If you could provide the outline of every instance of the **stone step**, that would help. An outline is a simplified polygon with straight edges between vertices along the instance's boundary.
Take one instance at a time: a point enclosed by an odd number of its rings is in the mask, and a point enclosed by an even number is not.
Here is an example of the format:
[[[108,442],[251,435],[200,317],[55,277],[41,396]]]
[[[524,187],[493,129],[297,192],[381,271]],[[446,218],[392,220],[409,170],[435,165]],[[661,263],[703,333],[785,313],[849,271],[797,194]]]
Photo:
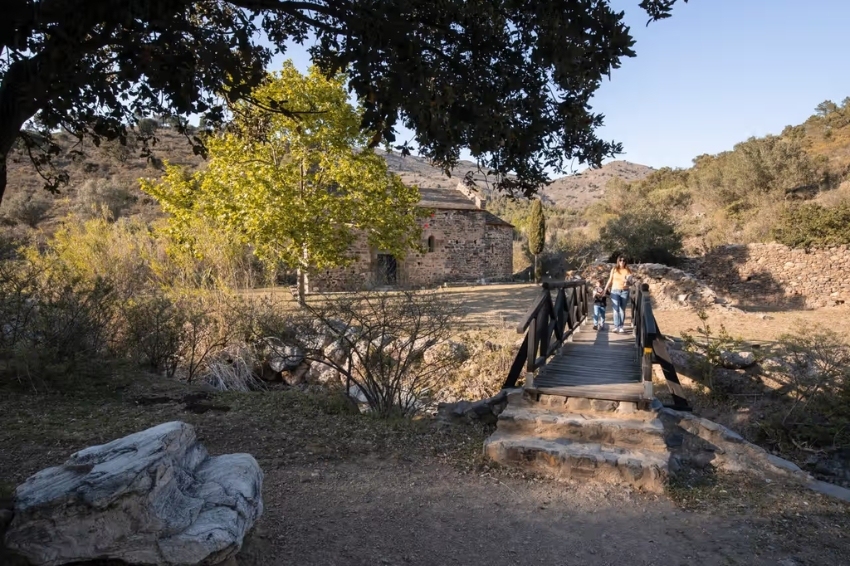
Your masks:
[[[657,418],[657,409],[661,409],[661,404],[657,400],[653,400],[651,406],[648,401],[644,408],[635,402],[606,400],[530,393],[521,389],[515,389],[508,394],[508,406],[568,414],[586,414],[603,416],[607,418],[618,418],[632,420],[653,420]]]
[[[503,465],[531,470],[560,479],[578,479],[630,485],[646,491],[659,493],[663,491],[668,472],[668,455],[653,451],[601,445],[597,443],[579,443],[564,439],[544,439],[496,431],[484,443],[485,456]]]
[[[663,425],[659,417],[651,420],[616,418],[574,413],[562,413],[510,405],[499,415],[498,430],[512,435],[523,435],[548,440],[562,439],[577,442],[596,443],[627,448],[636,448],[663,452],[667,451]]]

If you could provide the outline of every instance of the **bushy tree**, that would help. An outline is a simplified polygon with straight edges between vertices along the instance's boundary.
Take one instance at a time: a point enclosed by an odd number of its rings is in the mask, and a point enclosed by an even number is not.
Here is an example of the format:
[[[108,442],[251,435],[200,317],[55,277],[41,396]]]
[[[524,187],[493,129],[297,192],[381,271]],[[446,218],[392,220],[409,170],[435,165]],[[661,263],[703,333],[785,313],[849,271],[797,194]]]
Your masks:
[[[671,265],[676,263],[677,256],[682,250],[682,238],[676,229],[675,224],[662,212],[646,208],[638,208],[611,219],[600,229],[600,243],[608,253],[625,255],[635,262],[656,262]]]
[[[179,168],[167,166],[163,183],[144,181],[141,188],[156,198],[173,217],[178,231],[196,217],[205,218],[213,226],[233,233],[252,246],[259,257],[272,264],[279,262],[300,270],[299,294],[303,302],[305,270],[341,266],[349,260],[349,248],[356,238],[364,237],[369,244],[401,257],[418,242],[419,191],[403,184],[397,176],[388,172],[385,160],[364,146],[369,138],[360,130],[361,112],[348,104],[343,75],[327,80],[315,66],[305,77],[289,61],[282,70],[250,95],[258,104],[237,107],[237,118],[231,130],[208,141],[210,153],[208,168],[189,177]],[[290,105],[304,110],[300,118],[268,110],[275,100],[287,100]]]
[[[251,98],[250,91],[265,79],[265,66],[292,42],[311,41],[313,60],[327,77],[345,71],[351,91],[364,103],[361,128],[371,133],[370,146],[395,142],[395,126],[401,122],[415,131],[420,152],[447,168],[454,166],[464,146],[487,168],[503,175],[512,171],[517,177],[503,177],[503,187],[531,194],[544,183],[547,169],[559,170],[574,159],[593,164],[620,150],[620,145],[603,141],[594,134],[603,117],[590,111],[589,102],[602,79],[626,57],[634,56],[629,29],[608,1],[540,0],[534,3],[499,0],[484,2],[413,0],[365,0],[296,2],[277,0],[6,0],[0,34],[0,201],[6,186],[6,161],[17,137],[23,139],[50,188],[68,178],[49,169],[50,157],[58,152],[51,133],[61,130],[108,139],[126,139],[127,128],[143,116],[204,114],[217,123],[225,117],[223,96],[230,102]],[[639,4],[653,20],[668,16],[675,0],[644,0]],[[272,108],[291,115],[302,109],[281,98]],[[23,128],[29,123],[49,140],[41,144]],[[196,150],[204,153],[203,139],[194,139]],[[189,131],[184,119],[178,129]]]
[[[545,218],[541,201],[539,199],[535,199],[532,204],[528,233],[528,240],[529,250],[534,256],[534,272],[536,280],[540,280],[540,275],[538,272],[538,259],[544,248],[546,237],[546,227]]]

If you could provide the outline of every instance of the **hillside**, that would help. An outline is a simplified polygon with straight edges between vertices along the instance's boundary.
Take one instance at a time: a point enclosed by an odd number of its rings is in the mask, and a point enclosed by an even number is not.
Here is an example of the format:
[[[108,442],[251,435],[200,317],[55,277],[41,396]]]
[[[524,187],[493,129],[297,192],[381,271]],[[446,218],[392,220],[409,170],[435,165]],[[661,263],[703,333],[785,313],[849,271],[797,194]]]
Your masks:
[[[641,180],[653,172],[653,168],[620,160],[608,163],[597,169],[589,169],[581,173],[560,177],[542,191],[542,199],[546,204],[567,208],[583,208],[601,199],[608,181],[618,177],[626,182],[631,182]],[[488,199],[497,196],[487,189],[486,177],[477,170],[476,164],[462,159],[449,178],[442,171],[430,165],[426,159],[414,156],[402,157],[398,154],[384,154],[390,169],[398,174],[405,183],[448,188],[454,187],[471,170],[476,182]]]
[[[650,167],[621,160],[608,163],[597,169],[588,169],[581,173],[558,178],[542,191],[543,199],[546,203],[565,208],[583,208],[603,198],[607,183],[615,178],[619,178],[628,183],[644,179],[655,170]]]
[[[67,171],[70,181],[57,195],[51,195],[42,189],[44,183],[23,152],[14,153],[8,163],[8,189],[0,213],[8,224],[28,224],[49,230],[54,221],[71,212],[90,214],[93,206],[107,205],[115,215],[142,214],[150,218],[158,214],[158,207],[138,189],[138,178],[143,177],[158,177],[161,173],[161,159],[194,170],[204,167],[204,161],[194,154],[188,140],[169,128],[161,127],[157,133],[158,141],[154,149],[155,160],[139,157],[140,149],[134,146],[122,147],[116,142],[106,142],[97,148],[90,142],[79,145],[69,135],[57,137],[63,150],[55,160],[56,169]],[[628,182],[641,179],[651,172],[651,168],[622,161],[615,161],[597,169],[558,179],[543,191],[543,201],[554,206],[583,207],[603,197],[605,184],[612,178],[619,177]],[[499,195],[488,189],[488,181],[473,162],[461,160],[450,178],[422,157],[382,153],[387,161],[390,169],[398,174],[405,183],[431,187],[453,188],[471,171],[484,196],[491,199]]]
[[[640,180],[625,184],[608,185],[607,197],[588,210],[587,221],[592,224],[589,234],[599,233],[605,224],[618,225],[623,217],[633,211],[633,202],[645,203],[644,217],[656,220],[667,219],[684,239],[686,251],[708,250],[715,246],[729,243],[740,244],[777,241],[792,246],[825,246],[850,244],[850,230],[847,219],[850,215],[850,96],[839,105],[828,100],[818,105],[813,115],[800,125],[785,127],[781,133],[739,142],[725,152],[695,157],[693,166],[685,169],[660,169]]]

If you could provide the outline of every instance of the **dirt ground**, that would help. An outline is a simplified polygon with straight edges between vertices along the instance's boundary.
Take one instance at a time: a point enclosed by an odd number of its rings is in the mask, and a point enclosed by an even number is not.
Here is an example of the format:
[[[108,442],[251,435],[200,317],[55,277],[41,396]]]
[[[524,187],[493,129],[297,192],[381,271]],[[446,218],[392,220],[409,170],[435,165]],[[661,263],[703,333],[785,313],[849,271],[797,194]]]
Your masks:
[[[479,329],[490,327],[506,327],[515,326],[540,292],[540,286],[533,284],[502,284],[498,285],[465,286],[440,288],[435,291],[449,299],[461,303],[464,314],[461,325],[464,330]],[[268,298],[278,303],[291,304],[294,309],[296,304],[290,291],[283,287],[250,290],[248,296]],[[334,294],[312,295],[307,297],[308,302],[324,300],[325,297],[333,298]]]
[[[427,418],[414,421],[382,421],[350,412],[337,397],[291,390],[249,394],[215,394],[202,401],[186,401],[187,388],[150,376],[138,375],[128,381],[116,376],[88,390],[78,388],[47,396],[5,390],[0,399],[0,487],[7,491],[41,468],[63,462],[72,452],[159,423],[177,419],[192,423],[211,453],[250,452],[264,469],[264,514],[239,557],[239,565],[479,565],[692,564],[837,565],[850,562],[850,514],[846,505],[811,492],[738,476],[701,478],[671,486],[665,496],[645,495],[625,488],[557,482],[491,467],[481,459],[481,443],[491,429],[469,425],[446,425]],[[0,563],[14,563],[0,552]]]
[[[809,327],[819,324],[850,336],[850,306],[841,306],[810,310],[755,312],[746,312],[716,307],[708,310],[709,318],[708,322],[716,332],[722,324],[733,337],[748,341],[775,341],[783,334],[794,331],[802,326]],[[540,292],[540,286],[533,284],[503,284],[499,285],[471,286],[442,288],[437,291],[449,299],[460,301],[466,314],[461,322],[464,329],[504,328],[508,329],[515,326]],[[675,310],[656,310],[655,314],[660,328],[667,336],[681,336],[682,332],[694,329],[700,322],[694,310],[690,309]],[[252,295],[273,297],[279,301],[295,303],[290,292],[283,288],[253,290]]]

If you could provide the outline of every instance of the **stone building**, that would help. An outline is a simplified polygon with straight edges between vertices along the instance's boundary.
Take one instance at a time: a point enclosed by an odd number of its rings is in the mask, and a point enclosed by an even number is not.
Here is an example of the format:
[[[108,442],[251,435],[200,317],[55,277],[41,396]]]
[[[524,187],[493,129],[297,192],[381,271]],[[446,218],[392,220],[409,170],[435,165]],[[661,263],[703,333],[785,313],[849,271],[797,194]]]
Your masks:
[[[369,246],[364,237],[352,246],[353,262],[345,267],[310,273],[307,278],[306,292],[342,291],[364,286],[393,287],[431,287],[447,282],[499,281],[511,279],[513,266],[513,226],[486,210],[484,200],[475,195],[460,183],[457,189],[435,188],[420,188],[421,198],[419,206],[431,211],[431,215],[421,221],[423,251],[411,250],[401,259]]]

